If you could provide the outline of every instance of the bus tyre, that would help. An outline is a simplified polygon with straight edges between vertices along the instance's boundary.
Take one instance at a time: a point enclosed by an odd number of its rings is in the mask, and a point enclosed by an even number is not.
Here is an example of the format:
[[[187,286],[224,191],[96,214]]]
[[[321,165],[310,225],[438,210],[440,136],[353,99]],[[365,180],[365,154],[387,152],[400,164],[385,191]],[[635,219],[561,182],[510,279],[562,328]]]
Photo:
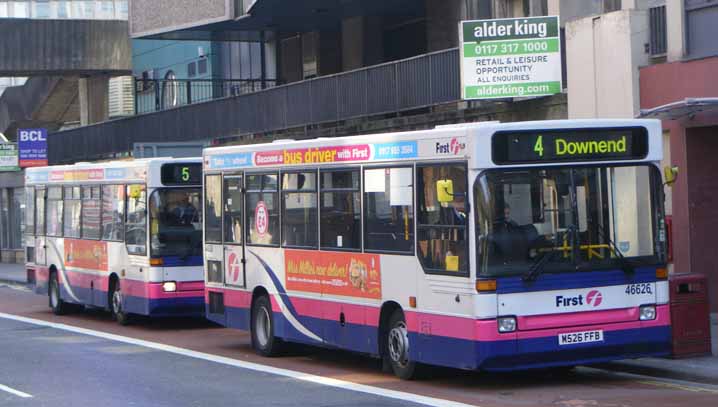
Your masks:
[[[417,363],[409,359],[409,352],[410,346],[407,327],[404,315],[401,309],[397,309],[392,314],[389,321],[386,340],[385,358],[396,376],[404,380],[411,380],[419,377],[419,367]]]
[[[49,305],[52,311],[56,315],[63,315],[68,313],[70,309],[70,305],[61,299],[59,282],[57,273],[55,272],[50,273],[48,296],[49,294]]]
[[[251,334],[252,346],[258,354],[267,357],[277,356],[281,353],[283,342],[274,336],[274,326],[271,305],[268,297],[263,295],[259,297],[255,300],[252,308],[251,323]]]
[[[112,286],[110,297],[110,308],[112,316],[119,324],[124,326],[130,324],[130,316],[123,309],[123,298],[119,280],[115,280],[114,284]]]

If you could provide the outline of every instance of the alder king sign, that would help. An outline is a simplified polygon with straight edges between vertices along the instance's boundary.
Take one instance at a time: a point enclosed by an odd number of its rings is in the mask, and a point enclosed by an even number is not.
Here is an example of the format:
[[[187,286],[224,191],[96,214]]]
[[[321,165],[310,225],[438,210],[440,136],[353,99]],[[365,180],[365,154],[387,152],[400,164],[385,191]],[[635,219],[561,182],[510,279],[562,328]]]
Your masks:
[[[459,26],[461,65],[462,99],[485,99],[552,95],[561,92],[562,88],[560,34],[558,16],[505,19],[462,21]]]

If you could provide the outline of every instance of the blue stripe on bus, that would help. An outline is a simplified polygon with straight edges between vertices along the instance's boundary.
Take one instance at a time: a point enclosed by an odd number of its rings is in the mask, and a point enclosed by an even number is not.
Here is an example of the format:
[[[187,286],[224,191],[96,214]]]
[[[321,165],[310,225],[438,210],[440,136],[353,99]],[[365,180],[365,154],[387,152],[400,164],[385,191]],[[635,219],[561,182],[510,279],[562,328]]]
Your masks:
[[[496,278],[497,284],[497,294],[503,294],[553,290],[584,288],[626,284],[647,283],[656,281],[656,267],[643,267],[635,269],[634,273],[627,273],[622,270],[589,271],[583,272],[559,273],[542,273],[535,281],[529,282],[522,281],[522,275],[507,277],[500,277]]]
[[[632,358],[669,355],[671,347],[670,327],[665,326],[604,332],[604,342],[559,346],[556,335],[539,338],[498,341],[478,341],[409,332],[411,359],[429,364],[464,369],[479,369],[505,371],[595,363]],[[378,329],[372,326],[351,324],[340,325],[338,321],[306,317],[302,318],[303,323],[325,338],[325,342],[320,344],[308,338],[293,327],[280,312],[274,312],[275,336],[286,340],[330,348],[339,348],[374,355],[378,354]],[[226,307],[224,315],[207,313],[208,319],[230,328],[250,331],[249,308]]]

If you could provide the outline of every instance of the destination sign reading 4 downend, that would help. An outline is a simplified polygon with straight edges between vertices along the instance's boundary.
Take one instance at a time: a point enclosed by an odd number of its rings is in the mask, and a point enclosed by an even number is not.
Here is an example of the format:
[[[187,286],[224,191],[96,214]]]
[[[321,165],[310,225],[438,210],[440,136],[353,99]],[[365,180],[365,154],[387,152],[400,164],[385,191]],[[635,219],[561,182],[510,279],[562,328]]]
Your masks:
[[[648,135],[645,127],[630,127],[628,128],[581,129],[567,129],[540,131],[501,131],[494,134],[492,140],[492,158],[495,163],[501,165],[543,162],[619,160],[640,159],[645,158],[648,152]]]

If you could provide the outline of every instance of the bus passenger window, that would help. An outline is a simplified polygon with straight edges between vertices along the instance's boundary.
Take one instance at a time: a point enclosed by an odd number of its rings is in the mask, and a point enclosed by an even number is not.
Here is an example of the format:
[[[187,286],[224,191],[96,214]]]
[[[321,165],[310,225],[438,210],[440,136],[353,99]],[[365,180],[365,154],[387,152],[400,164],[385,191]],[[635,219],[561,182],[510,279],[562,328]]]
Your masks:
[[[82,237],[85,239],[100,239],[100,186],[93,186],[91,187],[83,187],[82,192],[82,222]]]
[[[418,198],[418,257],[427,273],[436,273],[467,276],[468,272],[468,253],[466,233],[467,219],[466,205],[467,197],[466,189],[467,181],[466,168],[464,164],[417,166]],[[453,188],[449,196],[451,202],[439,202],[438,191],[440,180],[450,180]]]
[[[366,250],[408,254],[413,253],[413,176],[411,167],[400,167],[390,168],[369,168],[364,171],[364,185],[365,209],[364,246]]]
[[[242,244],[242,207],[243,203],[242,194],[242,177],[224,177],[224,198],[225,202],[224,207],[224,241],[228,243]]]
[[[317,248],[317,193],[316,172],[302,172],[300,173],[282,173],[282,232],[283,246],[288,247]]]
[[[353,170],[333,170],[321,171],[320,175],[321,181],[320,231],[321,249],[328,249],[361,250],[361,235],[360,173],[358,169]]]
[[[259,245],[279,245],[279,212],[277,175],[273,173],[271,174],[252,174],[246,176],[247,194],[246,192],[247,206],[247,218],[249,234],[247,237],[248,244]]]
[[[124,186],[120,185],[106,185],[102,187],[102,240],[124,241],[124,229],[125,195]]]
[[[35,235],[35,187],[26,187],[26,192],[25,196],[26,202],[26,207],[24,212],[25,220],[25,233],[29,235]]]
[[[49,187],[47,191],[47,214],[46,218],[47,236],[53,236],[58,237],[62,236],[62,217],[63,212],[62,189],[61,187]]]
[[[205,234],[205,238],[207,242],[222,242],[222,222],[221,213],[222,209],[221,198],[222,190],[221,192],[222,179],[221,175],[207,175],[205,178],[205,211],[206,213],[204,218],[205,222],[204,228]]]
[[[146,191],[144,185],[128,185],[126,190],[127,202],[127,211],[125,227],[125,241],[128,253],[134,255],[146,255],[147,228]]]
[[[45,236],[45,202],[46,190],[43,188],[38,188],[35,195],[36,201],[35,207],[36,213],[35,221],[36,233],[37,236]]]
[[[75,187],[65,187],[64,191],[64,236],[71,238],[79,238],[81,231],[81,205],[80,186]]]

